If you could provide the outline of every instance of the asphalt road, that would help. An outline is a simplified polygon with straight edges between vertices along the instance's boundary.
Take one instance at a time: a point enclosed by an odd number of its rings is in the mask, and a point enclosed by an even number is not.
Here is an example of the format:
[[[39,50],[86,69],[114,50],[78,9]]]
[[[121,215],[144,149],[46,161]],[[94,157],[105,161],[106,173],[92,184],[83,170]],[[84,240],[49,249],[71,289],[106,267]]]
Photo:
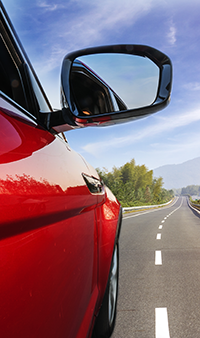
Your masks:
[[[145,212],[141,214],[137,214],[125,216],[123,220],[120,242],[120,265],[119,292],[116,325],[112,338],[186,338],[200,338],[200,215],[191,210],[188,205],[186,197],[180,197],[172,206]]]

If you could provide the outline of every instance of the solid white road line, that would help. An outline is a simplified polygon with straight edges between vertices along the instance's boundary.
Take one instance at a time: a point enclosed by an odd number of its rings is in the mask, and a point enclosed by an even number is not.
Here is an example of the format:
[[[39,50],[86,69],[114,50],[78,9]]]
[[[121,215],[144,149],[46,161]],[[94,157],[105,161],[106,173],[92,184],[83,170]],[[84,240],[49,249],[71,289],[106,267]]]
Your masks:
[[[161,238],[161,233],[158,233],[156,237],[157,240],[160,240]]]
[[[131,215],[129,216],[125,216],[124,214],[123,219],[125,220],[131,218],[140,216],[150,213],[160,211],[160,209],[154,209],[152,210],[151,210],[144,212],[136,214]]]
[[[160,224],[159,229],[162,229],[164,227],[161,225]]]
[[[136,214],[131,215],[129,216],[125,216],[124,214],[123,218],[124,220],[127,219],[134,217],[136,217],[144,215],[152,212],[156,212],[161,210],[162,209],[159,208],[155,209],[148,211]],[[177,198],[172,205],[164,207],[165,209],[168,208],[172,207],[177,201],[179,199]],[[173,211],[173,212],[177,210],[181,207],[183,200],[182,198],[181,203],[181,205]],[[168,214],[171,215],[171,214],[172,213]]]
[[[160,250],[156,250],[155,253],[155,265],[162,265],[162,255]]]
[[[156,338],[170,338],[169,329],[168,319],[167,308],[156,308],[155,311],[155,330]]]

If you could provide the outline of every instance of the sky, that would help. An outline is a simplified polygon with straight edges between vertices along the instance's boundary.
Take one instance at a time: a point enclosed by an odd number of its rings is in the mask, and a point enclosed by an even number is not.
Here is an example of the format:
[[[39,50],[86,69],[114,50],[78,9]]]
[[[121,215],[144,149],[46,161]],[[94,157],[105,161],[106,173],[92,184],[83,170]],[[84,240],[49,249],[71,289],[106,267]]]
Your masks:
[[[108,53],[104,54],[95,54],[78,57],[78,60],[82,62],[86,65],[102,79],[111,88],[116,92],[129,109],[143,107],[151,104],[155,100],[159,81],[159,67],[149,59],[136,55],[114,53]]]
[[[145,164],[149,170],[168,164],[178,164],[200,156],[200,63],[199,59],[200,51],[200,0],[97,0],[36,0],[32,1],[22,0],[2,0],[4,5],[12,21],[20,39],[42,84],[53,107],[60,109],[60,71],[63,58],[69,52],[88,47],[115,44],[145,44],[160,50],[169,56],[173,65],[173,83],[171,101],[167,108],[146,118],[116,126],[104,127],[90,127],[66,132],[66,136],[71,147],[82,155],[94,167],[105,168],[110,171],[114,166],[119,167],[134,158],[138,165]]]

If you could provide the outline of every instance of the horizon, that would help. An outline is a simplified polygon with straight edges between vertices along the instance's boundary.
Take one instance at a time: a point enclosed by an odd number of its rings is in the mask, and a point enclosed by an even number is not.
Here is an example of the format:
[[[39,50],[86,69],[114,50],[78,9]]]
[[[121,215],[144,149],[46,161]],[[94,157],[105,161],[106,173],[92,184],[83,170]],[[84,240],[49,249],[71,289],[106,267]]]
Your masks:
[[[197,157],[196,157],[192,159],[190,159],[180,163],[171,163],[167,164],[151,169],[147,167],[145,163],[142,163],[140,164],[135,161],[135,164],[138,165],[144,165],[146,166],[148,170],[155,170],[165,166],[176,166],[181,165],[187,162],[194,161],[192,160],[200,159],[200,156],[199,156]],[[111,170],[109,170],[105,167],[101,167],[98,169],[105,169],[109,171],[111,171],[113,168],[113,167],[115,167],[119,168],[124,165],[128,162],[132,162],[130,161],[134,159],[135,160],[133,157],[132,159],[131,159],[125,163],[118,167],[118,166],[113,165],[113,166],[111,169]]]
[[[187,162],[195,160],[199,158],[200,158],[200,156],[197,156],[197,157],[190,159],[180,163],[172,163],[166,164],[156,168],[152,169],[153,170],[157,169],[164,166],[171,166],[175,165],[175,166],[183,164]]]

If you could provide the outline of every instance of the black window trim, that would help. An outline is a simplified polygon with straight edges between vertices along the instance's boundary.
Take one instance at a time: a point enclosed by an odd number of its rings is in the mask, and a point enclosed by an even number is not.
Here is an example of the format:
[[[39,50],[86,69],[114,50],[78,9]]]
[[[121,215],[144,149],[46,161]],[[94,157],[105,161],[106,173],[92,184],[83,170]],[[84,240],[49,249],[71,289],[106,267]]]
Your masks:
[[[18,103],[8,96],[3,92],[0,89],[0,97],[16,108],[19,112],[19,116],[21,111],[22,113],[23,114],[27,116],[27,117],[31,119],[38,124],[39,120],[38,122],[37,118],[28,111],[25,108],[18,104]]]
[[[37,83],[43,97],[46,102],[48,107],[49,107],[49,112],[53,111],[52,107],[42,86],[31,63],[23,47],[15,30],[9,18],[3,5],[1,1],[0,2],[0,14],[3,16],[2,25],[6,28],[4,29],[8,28],[10,34],[12,39],[13,47],[15,49],[15,53],[23,68],[26,64],[32,73]],[[28,85],[29,89],[32,88],[31,79],[30,80],[26,74],[22,74],[22,80],[25,86]],[[38,117],[37,115],[36,117],[39,121],[40,122],[39,112],[37,112]],[[36,107],[31,107],[33,111],[34,109],[35,111]],[[34,102],[34,99],[30,101]],[[32,114],[33,113],[29,113],[29,115]],[[30,95],[31,95],[31,91],[29,90],[30,91]],[[34,113],[33,116],[35,117]],[[19,71],[21,71],[20,68]]]

